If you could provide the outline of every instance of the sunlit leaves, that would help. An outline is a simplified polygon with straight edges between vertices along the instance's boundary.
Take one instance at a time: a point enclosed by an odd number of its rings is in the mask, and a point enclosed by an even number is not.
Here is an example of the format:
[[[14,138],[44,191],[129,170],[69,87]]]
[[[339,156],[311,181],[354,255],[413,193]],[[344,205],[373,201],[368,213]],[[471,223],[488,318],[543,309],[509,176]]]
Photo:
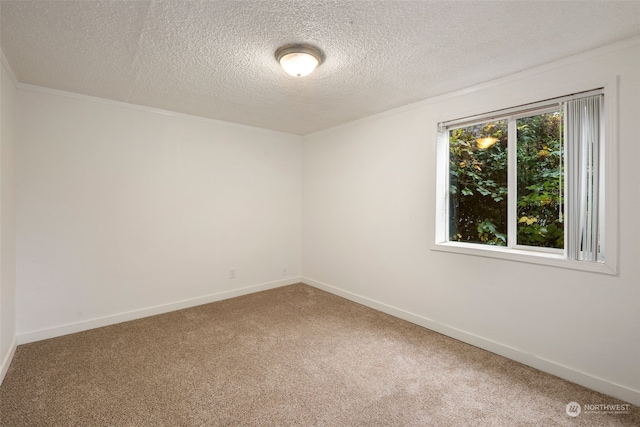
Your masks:
[[[564,205],[563,188],[563,167],[562,162],[563,150],[561,137],[563,122],[562,113],[557,113],[540,114],[518,120],[518,133],[517,137],[518,157],[517,175],[518,185],[517,214],[520,219],[529,218],[525,221],[518,221],[517,230],[517,242],[521,245],[557,248],[564,248],[564,230],[562,214]]]
[[[524,216],[520,218],[518,222],[519,224],[524,223],[526,223],[526,225],[531,225],[536,222],[538,222],[537,218],[535,217],[530,217]]]
[[[450,210],[452,214],[450,226],[450,239],[454,240],[499,245],[506,245],[507,154],[507,123],[503,120],[464,128],[450,130]],[[482,137],[498,138],[498,142],[485,149],[479,148],[476,140]]]
[[[450,240],[476,242],[493,245],[507,245],[507,150],[508,130],[507,119],[458,129],[450,130]],[[562,223],[563,199],[563,150],[561,137],[563,122],[562,113],[546,113],[518,119],[516,123],[517,133],[517,242],[521,245],[562,248],[564,241],[564,228]],[[483,137],[498,138],[498,143],[481,150],[475,140]]]

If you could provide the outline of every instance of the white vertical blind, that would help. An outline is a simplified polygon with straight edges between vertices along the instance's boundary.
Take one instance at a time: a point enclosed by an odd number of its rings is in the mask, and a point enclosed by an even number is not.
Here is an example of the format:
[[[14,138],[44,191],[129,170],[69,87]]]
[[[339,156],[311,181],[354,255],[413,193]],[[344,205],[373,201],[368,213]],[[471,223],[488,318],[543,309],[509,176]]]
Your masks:
[[[575,260],[597,262],[601,257],[600,240],[599,236],[601,219],[599,202],[601,181],[600,176],[600,148],[603,134],[602,123],[604,103],[601,95],[597,95],[568,101],[564,103],[565,112],[566,182],[567,207],[566,212],[567,227],[565,235],[565,246],[567,250],[567,258]]]

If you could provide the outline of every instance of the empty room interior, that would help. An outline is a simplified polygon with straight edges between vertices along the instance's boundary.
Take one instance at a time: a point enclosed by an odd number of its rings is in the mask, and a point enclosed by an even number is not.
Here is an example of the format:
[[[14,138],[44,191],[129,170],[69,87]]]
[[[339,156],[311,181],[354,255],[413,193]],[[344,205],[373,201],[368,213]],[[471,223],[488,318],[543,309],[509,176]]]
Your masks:
[[[195,1],[1,1],[0,208],[0,425],[640,425],[640,136],[640,1],[631,1]]]

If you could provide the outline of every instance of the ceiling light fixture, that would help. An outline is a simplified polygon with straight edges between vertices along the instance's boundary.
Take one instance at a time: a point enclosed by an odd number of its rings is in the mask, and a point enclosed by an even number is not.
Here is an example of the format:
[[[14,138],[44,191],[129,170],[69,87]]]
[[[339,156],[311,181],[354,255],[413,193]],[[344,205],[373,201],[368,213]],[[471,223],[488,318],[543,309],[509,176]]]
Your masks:
[[[320,50],[314,47],[307,45],[298,44],[284,46],[278,49],[275,53],[275,57],[285,71],[289,74],[295,77],[303,77],[313,72],[315,68],[323,62],[324,56]]]

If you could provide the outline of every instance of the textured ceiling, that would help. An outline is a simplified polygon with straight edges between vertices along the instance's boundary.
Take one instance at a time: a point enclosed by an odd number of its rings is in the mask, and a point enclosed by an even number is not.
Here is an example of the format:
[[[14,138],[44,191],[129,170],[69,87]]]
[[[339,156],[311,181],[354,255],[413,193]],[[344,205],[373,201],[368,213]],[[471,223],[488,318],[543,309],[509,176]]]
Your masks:
[[[399,106],[527,69],[567,56],[640,35],[640,1],[470,1],[261,0],[177,1],[0,1],[1,47],[19,82],[303,135]],[[327,60],[310,76],[298,79],[285,74],[274,58],[274,51],[284,44],[307,42],[322,48]]]

